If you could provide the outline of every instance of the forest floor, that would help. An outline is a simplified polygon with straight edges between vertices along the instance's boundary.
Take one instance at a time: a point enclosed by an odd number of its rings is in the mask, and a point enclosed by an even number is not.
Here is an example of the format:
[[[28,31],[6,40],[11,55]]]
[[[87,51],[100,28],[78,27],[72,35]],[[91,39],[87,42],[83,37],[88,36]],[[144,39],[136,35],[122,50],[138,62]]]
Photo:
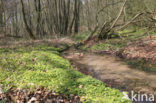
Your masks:
[[[1,46],[0,53],[0,92],[0,102],[5,103],[10,103],[14,102],[23,103],[34,103],[32,102],[39,103],[82,103],[80,102],[89,103],[97,103],[95,102],[104,103],[132,103],[128,100],[122,99],[123,93],[119,90],[108,86],[103,82],[89,76],[85,75],[74,68],[67,59],[61,58],[60,53],[64,50],[66,50],[66,44],[71,45],[73,44],[72,40],[65,38],[60,39],[50,40],[40,40],[25,42],[19,42],[13,43],[9,45]]]
[[[66,44],[70,46],[69,50],[64,51],[61,55],[70,61],[75,69],[81,72],[86,75],[92,76],[92,77],[104,82],[107,86],[118,89],[121,91],[128,91],[128,92],[132,91],[151,94],[151,93],[156,95],[156,79],[155,71],[156,69],[154,56],[155,50],[155,46],[154,41],[156,40],[155,36],[151,36],[153,37],[151,38],[142,39],[145,37],[141,36],[142,37],[138,39],[133,41],[130,40],[136,38],[132,36],[132,38],[127,40],[123,40],[121,43],[121,39],[114,39],[97,43],[94,43],[94,45],[90,45],[86,47],[82,46],[80,51],[76,49],[72,46],[76,42],[69,38],[65,38],[50,40],[41,40],[25,42],[18,42],[13,44],[11,43],[6,45],[0,48],[9,48],[10,44],[12,49],[13,48],[17,46],[15,45],[21,45],[21,47],[24,45],[29,48],[30,45],[35,45],[42,42],[44,44],[52,45],[56,47],[60,47],[60,43],[62,45],[61,48],[64,49],[64,44]],[[77,101],[81,100],[85,96],[80,96],[75,100]],[[83,88],[83,85],[78,85],[79,89]],[[65,98],[64,95],[60,98]],[[58,97],[60,96],[56,96],[55,100]],[[43,50],[46,51],[46,49]],[[88,86],[88,84],[85,85]],[[136,69],[141,69],[139,70]],[[94,96],[95,97],[96,93]]]

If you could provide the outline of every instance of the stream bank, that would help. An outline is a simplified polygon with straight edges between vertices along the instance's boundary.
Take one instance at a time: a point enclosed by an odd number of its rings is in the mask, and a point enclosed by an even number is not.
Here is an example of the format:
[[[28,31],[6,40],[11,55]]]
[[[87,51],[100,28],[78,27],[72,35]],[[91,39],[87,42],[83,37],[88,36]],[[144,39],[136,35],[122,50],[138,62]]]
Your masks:
[[[142,71],[134,69],[125,63],[121,58],[109,55],[101,55],[103,56],[94,53],[84,52],[72,48],[62,53],[62,56],[70,61],[76,69],[85,74],[93,77],[104,82],[107,86],[114,88],[116,88],[122,91],[127,91],[129,92],[134,91],[137,93],[143,93],[152,94],[156,95],[156,75],[151,73],[149,73]]]

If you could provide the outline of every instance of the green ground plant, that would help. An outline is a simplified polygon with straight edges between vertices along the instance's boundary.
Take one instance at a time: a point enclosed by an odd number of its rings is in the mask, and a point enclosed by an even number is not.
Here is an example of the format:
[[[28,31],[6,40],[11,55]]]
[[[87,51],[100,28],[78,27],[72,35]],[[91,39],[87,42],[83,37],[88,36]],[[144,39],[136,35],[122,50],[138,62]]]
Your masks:
[[[39,87],[45,88],[50,90],[59,94],[61,93],[65,94],[67,98],[71,98],[70,97],[71,94],[76,95],[80,97],[82,102],[87,103],[130,103],[130,101],[126,100],[122,100],[123,95],[121,91],[106,86],[104,83],[89,76],[87,76],[75,70],[74,70],[69,61],[59,56],[59,52],[57,51],[61,50],[52,46],[41,45],[43,46],[38,46],[22,48],[9,49],[9,48],[4,49],[0,49],[0,84],[4,91],[7,92],[10,88],[14,88],[29,89],[32,91]]]
[[[118,32],[123,38],[124,39],[118,38],[114,38],[107,40],[104,41],[104,42],[96,44],[88,48],[85,48],[93,51],[102,50],[113,50],[117,51],[126,46],[127,46],[127,43],[134,41],[136,41],[140,39],[144,38],[148,36],[145,32],[144,30],[136,30],[138,31],[131,30],[127,29],[129,30],[118,31]],[[154,35],[155,33],[156,32],[152,32],[151,35]]]
[[[89,37],[90,33],[91,32],[82,32],[84,33],[80,33],[74,36],[74,40],[78,42],[80,41],[84,41]]]

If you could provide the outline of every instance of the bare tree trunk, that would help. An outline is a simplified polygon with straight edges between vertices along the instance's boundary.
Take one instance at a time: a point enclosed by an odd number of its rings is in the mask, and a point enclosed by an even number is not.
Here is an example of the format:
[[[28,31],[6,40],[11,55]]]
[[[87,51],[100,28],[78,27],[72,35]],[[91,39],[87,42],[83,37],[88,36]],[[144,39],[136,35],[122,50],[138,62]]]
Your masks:
[[[41,36],[42,34],[41,21],[41,1],[39,0],[35,0],[35,6],[37,14],[37,21],[36,34]]]
[[[0,17],[1,15],[0,20],[0,26],[3,34],[6,35],[6,20],[5,7],[4,1],[1,0],[0,3]]]
[[[32,31],[29,26],[26,19],[26,14],[24,9],[25,9],[23,0],[19,0],[21,1],[22,9],[23,18],[26,29],[31,39],[36,39],[36,38],[32,32]]]
[[[81,1],[79,0],[75,0],[75,12],[74,10],[75,19],[74,32],[77,33],[79,32],[79,26],[80,12],[80,5]]]
[[[137,14],[129,21],[119,28],[116,30],[120,30],[124,28],[128,25],[138,17],[144,13],[139,13]]]
[[[112,34],[114,34],[114,31],[111,29],[113,29],[115,25],[118,21],[124,9],[125,5],[127,1],[128,0],[124,0],[124,2],[121,7],[119,12],[116,18],[113,22],[111,26],[110,27],[102,28],[101,32],[99,34],[98,38],[103,39],[103,38],[107,39],[111,37]],[[121,38],[122,38],[119,34],[117,35]],[[103,33],[104,35],[101,34]],[[103,31],[104,31],[105,32],[103,32]]]
[[[110,30],[113,28],[119,19],[124,9],[125,5],[127,1],[128,0],[125,0],[122,6],[121,7],[119,12],[116,18],[110,28]]]

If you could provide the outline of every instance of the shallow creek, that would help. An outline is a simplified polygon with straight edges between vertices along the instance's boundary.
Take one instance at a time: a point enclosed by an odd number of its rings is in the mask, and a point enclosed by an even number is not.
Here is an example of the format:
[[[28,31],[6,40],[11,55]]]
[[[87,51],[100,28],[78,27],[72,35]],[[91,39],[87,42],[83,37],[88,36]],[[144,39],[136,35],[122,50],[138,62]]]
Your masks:
[[[151,94],[151,93],[156,95],[156,75],[154,74],[147,73],[143,71],[135,70],[137,69],[132,68],[120,59],[120,58],[109,55],[98,55],[90,53],[85,53],[74,50],[70,50],[63,53],[63,57],[64,57],[69,60],[70,60],[74,67],[78,69],[81,72],[87,75],[90,75],[95,78],[102,81],[112,88],[116,88],[122,91],[133,91],[147,93]]]

